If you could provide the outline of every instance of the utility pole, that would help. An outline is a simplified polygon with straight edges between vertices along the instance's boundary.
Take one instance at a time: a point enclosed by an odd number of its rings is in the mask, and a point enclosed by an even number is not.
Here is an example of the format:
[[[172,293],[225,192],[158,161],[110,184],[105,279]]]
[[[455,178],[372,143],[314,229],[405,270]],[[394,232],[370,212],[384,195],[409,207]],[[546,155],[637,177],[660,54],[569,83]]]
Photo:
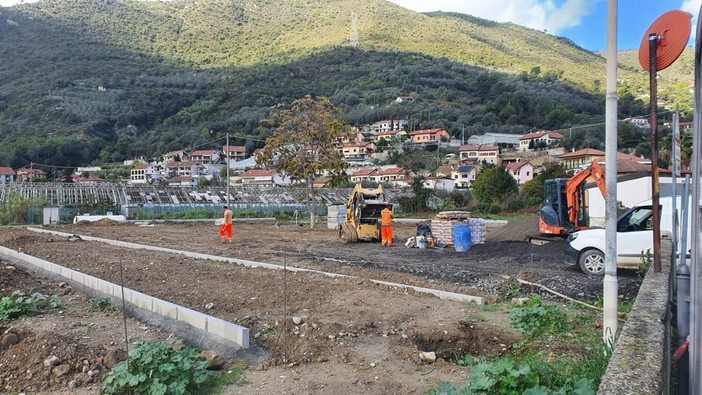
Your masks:
[[[355,48],[358,46],[358,35],[356,23],[356,19],[357,17],[355,12],[352,12],[352,23],[351,28],[350,45]]]
[[[227,132],[226,139],[226,151],[225,155],[226,171],[226,197],[227,205],[229,208],[230,202],[230,181],[229,170],[230,166],[229,159],[229,154],[230,150],[229,143],[229,135]]]

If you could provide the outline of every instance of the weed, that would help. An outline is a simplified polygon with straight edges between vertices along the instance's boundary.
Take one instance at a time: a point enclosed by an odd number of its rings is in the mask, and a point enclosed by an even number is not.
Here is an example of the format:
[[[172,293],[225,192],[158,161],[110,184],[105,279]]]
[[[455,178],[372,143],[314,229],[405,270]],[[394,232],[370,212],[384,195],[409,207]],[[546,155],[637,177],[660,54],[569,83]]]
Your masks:
[[[10,296],[6,296],[0,299],[0,323],[6,323],[16,318],[30,315],[38,311],[39,299],[38,295],[36,294],[29,296],[25,296],[21,291],[14,291]]]
[[[161,342],[150,342],[142,341],[136,343],[129,353],[129,364],[126,360],[118,364],[106,375],[100,390],[104,394],[120,394],[127,393],[150,394],[175,394],[204,393],[215,384],[208,382],[212,373],[206,370],[208,364],[203,358],[198,356],[199,350],[191,347],[185,347],[175,350],[172,345]]]
[[[521,289],[519,284],[515,281],[508,281],[503,283],[498,287],[497,292],[500,297],[504,300],[509,300],[520,297],[524,295]]]
[[[645,253],[642,249],[641,256],[641,261],[638,266],[637,271],[637,276],[641,281],[645,277],[648,272],[652,262],[652,258],[651,249],[648,249]]]
[[[65,306],[60,298],[56,295],[51,295],[43,304],[47,306],[52,309],[60,309],[65,307]]]
[[[512,323],[518,331],[528,337],[544,337],[549,335],[561,333],[567,330],[568,326],[565,314],[556,306],[543,304],[540,296],[535,296],[522,306],[517,307],[510,309],[509,313]]]
[[[115,307],[112,303],[110,298],[106,297],[96,297],[98,298],[93,298],[89,300],[90,304],[97,310],[106,313],[111,313],[116,311]]]

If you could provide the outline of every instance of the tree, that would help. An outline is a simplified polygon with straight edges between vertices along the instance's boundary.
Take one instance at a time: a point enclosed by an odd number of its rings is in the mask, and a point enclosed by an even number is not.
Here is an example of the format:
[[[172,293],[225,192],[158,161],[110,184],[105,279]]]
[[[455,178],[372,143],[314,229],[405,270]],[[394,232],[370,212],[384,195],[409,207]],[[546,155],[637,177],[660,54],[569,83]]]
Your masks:
[[[293,182],[304,182],[307,190],[307,204],[310,214],[310,226],[314,227],[315,220],[314,211],[314,195],[313,180],[325,174],[333,178],[345,177],[345,171],[348,165],[342,153],[337,150],[337,145],[343,135],[349,132],[350,127],[343,121],[340,109],[334,106],[327,97],[314,98],[308,95],[293,102],[289,109],[273,108],[270,115],[264,122],[274,128],[273,134],[266,139],[266,145],[256,155],[257,162],[274,169],[290,177]]]
[[[518,189],[517,181],[506,171],[504,167],[491,167],[482,171],[476,178],[472,185],[474,195],[479,202],[484,203],[492,203],[498,201],[502,201],[512,194],[517,193]]]

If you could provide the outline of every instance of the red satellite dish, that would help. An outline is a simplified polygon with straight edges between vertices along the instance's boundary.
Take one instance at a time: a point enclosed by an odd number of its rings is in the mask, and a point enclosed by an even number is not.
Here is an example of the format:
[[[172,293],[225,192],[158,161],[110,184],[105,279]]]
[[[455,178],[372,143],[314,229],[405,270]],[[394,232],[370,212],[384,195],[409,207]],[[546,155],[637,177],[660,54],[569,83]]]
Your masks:
[[[657,72],[670,66],[677,59],[684,49],[689,39],[691,32],[691,21],[692,15],[686,12],[679,10],[673,10],[662,15],[653,22],[642,38],[639,49],[639,61],[641,65],[645,70],[649,71],[649,35],[654,34],[660,37],[657,41],[656,68]]]

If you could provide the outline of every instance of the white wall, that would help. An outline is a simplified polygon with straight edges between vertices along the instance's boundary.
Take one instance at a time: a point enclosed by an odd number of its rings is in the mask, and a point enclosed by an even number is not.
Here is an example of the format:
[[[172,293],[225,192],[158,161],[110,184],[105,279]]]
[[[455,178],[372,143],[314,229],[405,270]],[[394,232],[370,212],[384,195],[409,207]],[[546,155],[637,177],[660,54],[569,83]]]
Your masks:
[[[621,181],[617,184],[617,201],[621,203],[624,207],[629,208],[643,201],[652,199],[652,187],[651,176],[631,180]],[[598,187],[594,186],[585,191],[588,202],[589,215],[590,219],[590,226],[604,226],[605,216],[605,200]],[[671,194],[672,179],[668,176],[660,176],[659,181],[659,186],[660,196],[666,196]],[[678,178],[678,184],[682,184],[684,178]],[[682,193],[682,185],[678,189],[678,194]]]

